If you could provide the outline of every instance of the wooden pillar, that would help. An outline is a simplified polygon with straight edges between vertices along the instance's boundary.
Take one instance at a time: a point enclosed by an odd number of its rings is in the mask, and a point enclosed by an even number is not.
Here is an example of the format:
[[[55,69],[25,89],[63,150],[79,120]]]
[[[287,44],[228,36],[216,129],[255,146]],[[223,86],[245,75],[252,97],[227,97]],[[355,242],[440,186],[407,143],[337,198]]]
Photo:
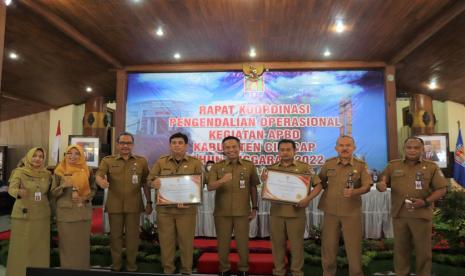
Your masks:
[[[107,144],[107,130],[109,126],[109,121],[106,112],[106,103],[104,97],[93,97],[88,99],[85,105],[85,112],[83,122],[83,134],[87,136],[100,137],[100,144]]]
[[[6,21],[6,6],[4,2],[5,1],[0,1],[0,91],[2,91],[1,88],[2,75],[4,51],[5,29]]]
[[[127,72],[123,70],[117,70],[116,96],[116,103],[115,122],[115,126],[116,136],[118,136],[121,132],[125,131],[126,106],[127,88]]]
[[[395,66],[389,65],[385,69],[385,92],[386,110],[386,114],[388,146],[388,156],[389,160],[397,159],[399,154],[398,151],[397,121],[396,104],[396,96],[395,73]]]
[[[434,131],[435,119],[434,119],[432,103],[432,99],[430,96],[422,94],[413,94],[410,101],[410,112],[412,115],[413,120],[411,128],[411,135],[413,136],[417,135],[432,134]]]

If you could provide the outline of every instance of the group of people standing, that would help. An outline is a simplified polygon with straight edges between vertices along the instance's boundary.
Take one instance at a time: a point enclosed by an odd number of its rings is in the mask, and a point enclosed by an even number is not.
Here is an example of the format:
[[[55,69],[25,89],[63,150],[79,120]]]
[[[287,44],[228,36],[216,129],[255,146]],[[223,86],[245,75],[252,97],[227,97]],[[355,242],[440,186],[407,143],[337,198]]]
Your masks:
[[[337,157],[327,159],[317,175],[308,164],[295,160],[296,141],[284,139],[278,142],[279,161],[268,169],[311,175],[311,188],[306,196],[295,205],[278,202],[271,202],[270,229],[274,266],[273,275],[282,276],[287,274],[285,259],[288,239],[290,244],[291,260],[289,269],[293,276],[303,275],[303,245],[306,220],[305,209],[313,199],[323,191],[318,207],[325,213],[322,229],[322,264],[324,276],[335,276],[337,267],[336,260],[341,233],[343,237],[351,276],[363,275],[361,258],[362,228],[361,195],[369,191],[372,181],[366,163],[354,157],[355,141],[351,136],[340,136],[336,142]],[[89,245],[91,206],[90,201],[95,192],[91,172],[85,164],[83,152],[79,146],[69,146],[66,157],[55,170],[54,178],[44,167],[45,154],[43,149],[35,148],[30,150],[19,167],[13,172],[10,181],[9,193],[17,199],[12,212],[12,231],[7,271],[7,276],[25,275],[25,266],[49,266],[50,209],[47,194],[57,199],[57,216],[61,267],[88,269],[89,265]],[[152,210],[151,188],[160,189],[161,184],[160,177],[172,175],[199,174],[203,172],[201,161],[186,154],[188,147],[188,137],[182,133],[174,133],[169,139],[170,153],[159,158],[149,171],[146,158],[132,154],[134,136],[126,132],[119,135],[117,141],[118,154],[103,158],[96,173],[95,183],[108,191],[105,209],[109,216],[112,264],[111,269],[115,271],[123,270],[122,249],[124,244],[126,248],[126,271],[137,271],[136,257],[139,244],[140,212],[150,214]],[[404,144],[405,158],[389,162],[376,186],[380,193],[391,187],[392,209],[395,242],[394,265],[397,275],[405,276],[410,274],[410,254],[414,245],[416,256],[416,275],[424,276],[431,275],[431,225],[433,203],[445,195],[447,182],[441,171],[434,162],[422,160],[424,145],[422,140],[414,137],[406,140]],[[255,166],[251,161],[240,158],[240,140],[230,135],[222,140],[224,160],[214,164],[206,175],[208,190],[215,191],[214,219],[218,242],[219,275],[232,275],[229,259],[230,243],[233,232],[236,241],[239,258],[237,275],[248,275],[248,258],[249,222],[257,216],[257,185],[268,178],[266,169],[260,177]],[[179,246],[181,263],[180,274],[192,274],[194,236],[197,211],[197,206],[179,204],[167,206],[157,206],[157,223],[163,269],[166,274],[175,274],[175,250]],[[145,196],[145,207],[142,198],[142,189]]]
[[[50,259],[50,239],[51,209],[49,197],[56,203],[56,217],[59,240],[60,264],[64,268],[88,269],[90,260],[90,236],[92,212],[91,200],[96,190],[91,172],[86,163],[83,149],[77,145],[72,145],[67,148],[65,157],[55,169],[53,176],[45,167],[45,150],[41,148],[32,148],[20,162],[18,166],[12,173],[9,180],[9,194],[16,199],[11,216],[11,232],[6,272],[6,276],[19,276],[26,275],[26,267],[49,267]]]

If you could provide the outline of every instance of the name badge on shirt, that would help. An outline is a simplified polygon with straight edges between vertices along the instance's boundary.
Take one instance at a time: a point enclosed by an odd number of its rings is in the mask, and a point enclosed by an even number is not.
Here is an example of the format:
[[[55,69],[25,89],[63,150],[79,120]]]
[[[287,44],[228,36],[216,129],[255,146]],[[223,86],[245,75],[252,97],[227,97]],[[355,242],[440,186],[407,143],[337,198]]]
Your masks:
[[[240,189],[245,189],[245,174],[246,173],[242,172],[240,174]]]
[[[416,174],[415,185],[415,189],[420,190],[423,188],[422,185],[422,172],[417,172]]]
[[[42,192],[38,191],[34,193],[34,201],[41,201],[41,193]]]
[[[133,174],[132,177],[132,184],[138,184],[139,182],[138,175],[137,174]]]

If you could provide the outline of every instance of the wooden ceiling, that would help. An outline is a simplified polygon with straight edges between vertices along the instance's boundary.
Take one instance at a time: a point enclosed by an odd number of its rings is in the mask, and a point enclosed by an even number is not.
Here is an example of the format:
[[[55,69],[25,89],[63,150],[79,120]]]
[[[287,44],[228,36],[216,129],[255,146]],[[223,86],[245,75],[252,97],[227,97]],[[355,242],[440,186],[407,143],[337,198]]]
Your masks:
[[[102,95],[109,99],[115,99],[115,69],[134,65],[186,63],[229,63],[251,61],[247,51],[253,46],[257,52],[256,61],[381,61],[397,64],[397,85],[400,92],[429,93],[424,84],[436,73],[440,89],[431,94],[434,98],[465,103],[465,93],[461,93],[460,87],[465,87],[465,1],[457,0],[372,0],[368,1],[352,0],[170,0],[163,1],[141,0],[13,0],[13,4],[7,7],[4,65],[2,75],[2,95],[0,105],[0,121],[72,103],[78,104],[95,95]],[[348,30],[340,35],[332,30],[337,19],[344,19]],[[160,26],[164,28],[165,35],[160,38],[155,35],[155,29]],[[21,57],[17,60],[11,60],[7,56],[13,49]],[[333,54],[329,58],[321,55],[326,48]],[[85,92],[86,85],[92,85],[94,92],[90,94]],[[173,58],[175,50],[183,57],[178,61]]]

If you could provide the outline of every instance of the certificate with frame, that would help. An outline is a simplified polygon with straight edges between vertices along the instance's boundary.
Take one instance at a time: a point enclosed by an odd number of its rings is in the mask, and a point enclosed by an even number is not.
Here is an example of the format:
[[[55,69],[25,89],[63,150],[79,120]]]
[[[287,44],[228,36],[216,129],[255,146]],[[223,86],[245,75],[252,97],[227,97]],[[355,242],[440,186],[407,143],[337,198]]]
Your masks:
[[[283,203],[293,204],[297,203],[307,196],[310,189],[311,174],[300,174],[291,172],[287,172],[275,170],[268,170],[268,174],[267,179],[262,189],[262,199],[267,200]]]
[[[157,205],[166,205],[189,204],[201,204],[202,198],[202,174],[195,174],[193,175],[180,175],[160,176],[160,188],[157,192],[156,201]]]

